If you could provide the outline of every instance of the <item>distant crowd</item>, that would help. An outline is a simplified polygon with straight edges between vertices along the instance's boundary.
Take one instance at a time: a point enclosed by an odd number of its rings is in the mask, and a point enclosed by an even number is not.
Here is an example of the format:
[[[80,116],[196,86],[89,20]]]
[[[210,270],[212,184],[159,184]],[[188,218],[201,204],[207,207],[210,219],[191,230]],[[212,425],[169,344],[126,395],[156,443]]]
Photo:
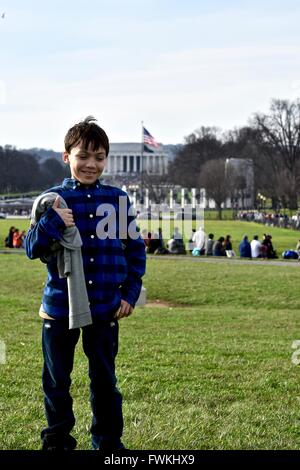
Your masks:
[[[272,227],[289,228],[291,229],[300,230],[300,213],[295,214],[292,216],[288,216],[287,214],[279,213],[268,213],[259,211],[239,211],[237,217],[239,220],[260,223]]]

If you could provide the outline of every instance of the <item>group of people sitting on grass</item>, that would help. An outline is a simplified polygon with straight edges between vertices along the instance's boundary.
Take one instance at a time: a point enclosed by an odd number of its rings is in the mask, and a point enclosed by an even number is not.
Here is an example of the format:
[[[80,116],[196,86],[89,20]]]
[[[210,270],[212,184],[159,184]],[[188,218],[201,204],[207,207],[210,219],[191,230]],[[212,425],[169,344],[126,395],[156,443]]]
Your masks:
[[[214,239],[214,234],[210,233],[208,237],[201,226],[198,230],[194,230],[189,240],[189,250],[193,256],[199,256],[203,255],[212,256],[228,256],[230,257],[235,255],[232,248],[231,236],[227,234],[226,239],[222,236],[215,240]]]
[[[278,258],[276,251],[273,246],[272,240],[272,236],[268,234],[263,234],[263,238],[262,241],[259,240],[257,235],[254,236],[252,241],[250,243],[248,237],[249,236],[245,236],[239,246],[240,257],[248,258],[252,258],[273,259]]]
[[[5,239],[5,247],[12,248],[24,248],[24,243],[26,235],[26,231],[21,231],[17,228],[13,226],[9,228],[9,232],[6,238]]]
[[[189,252],[194,256],[223,256],[232,257],[236,256],[232,246],[231,235],[222,236],[215,240],[214,233],[206,234],[202,227],[197,230],[193,230],[188,241],[188,245],[186,250],[183,238],[176,226],[172,236],[165,245],[161,228],[159,228],[157,233],[142,231],[142,237],[144,240],[146,252],[149,254],[185,254]],[[240,257],[247,258],[277,258],[276,252],[273,247],[271,235],[264,234],[262,242],[258,240],[258,236],[254,236],[250,243],[247,236],[244,237],[239,246],[239,251]],[[300,242],[299,249],[300,251]]]
[[[165,243],[162,234],[162,230],[163,229],[159,228],[157,233],[147,232],[147,230],[143,230],[141,234],[144,240],[146,252],[149,254],[186,254],[186,250],[182,236],[179,232],[178,228],[176,227],[171,237],[165,245]]]
[[[210,233],[208,237],[201,226],[197,231],[193,229],[193,233],[189,241],[189,250],[193,256],[199,256],[203,255],[210,256],[221,256],[234,257],[236,255],[232,247],[231,236],[227,235],[224,239],[223,235],[214,242],[214,234]],[[261,242],[256,234],[250,242],[247,235],[245,235],[239,245],[239,254],[241,258],[247,258],[276,259],[278,256],[272,242],[272,236],[269,234],[264,234]],[[285,259],[300,259],[300,239],[299,239],[295,250],[287,250],[282,253],[282,257]]]
[[[193,256],[199,256],[203,255],[210,256],[223,256],[232,257],[236,256],[232,246],[231,235],[227,235],[226,237],[221,236],[216,240],[214,240],[214,234],[210,233],[208,237],[202,227],[197,230],[193,230],[188,243],[188,249]],[[253,258],[274,259],[278,257],[272,243],[272,236],[264,233],[262,241],[259,240],[257,235],[254,236],[252,241],[250,242],[246,234],[239,245],[239,254],[241,258]],[[300,252],[300,239],[299,241],[299,254]]]

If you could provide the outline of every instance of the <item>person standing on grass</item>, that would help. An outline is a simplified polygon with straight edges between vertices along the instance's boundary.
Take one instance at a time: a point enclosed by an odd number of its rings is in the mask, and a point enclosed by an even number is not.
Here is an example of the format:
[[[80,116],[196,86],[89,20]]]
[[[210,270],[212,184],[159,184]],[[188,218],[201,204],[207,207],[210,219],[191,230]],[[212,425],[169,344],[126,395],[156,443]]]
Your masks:
[[[103,174],[109,151],[109,140],[104,130],[96,124],[95,119],[91,116],[70,128],[65,137],[64,163],[70,167],[71,177],[63,180],[62,184],[48,190],[37,198],[34,204],[30,228],[25,243],[27,256],[31,259],[39,258],[47,264],[48,276],[39,315],[43,318],[42,343],[44,362],[42,381],[43,385],[45,410],[48,426],[41,431],[42,450],[73,450],[77,444],[75,438],[70,434],[75,424],[70,389],[75,347],[78,341],[81,328],[83,348],[89,362],[90,398],[93,415],[91,429],[93,448],[109,452],[125,449],[121,439],[123,431],[122,397],[116,385],[115,360],[118,349],[118,320],[131,315],[140,294],[146,259],[144,243],[137,230],[127,194],[116,187],[100,184],[99,177]]]

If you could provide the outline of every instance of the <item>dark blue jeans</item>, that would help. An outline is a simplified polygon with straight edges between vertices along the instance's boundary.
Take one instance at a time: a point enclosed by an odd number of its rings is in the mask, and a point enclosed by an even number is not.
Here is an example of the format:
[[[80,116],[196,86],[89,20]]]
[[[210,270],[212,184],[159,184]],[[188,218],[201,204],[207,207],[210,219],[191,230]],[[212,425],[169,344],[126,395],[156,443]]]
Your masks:
[[[93,447],[114,450],[122,448],[121,439],[123,430],[122,397],[116,386],[117,381],[115,373],[115,360],[118,350],[118,321],[106,322],[94,321],[92,325],[82,328],[82,338],[83,348],[89,363],[90,391],[90,398],[93,415],[91,429]],[[58,442],[67,441],[70,433],[75,424],[75,419],[72,407],[72,398],[70,394],[71,374],[73,367],[74,353],[80,334],[80,329],[68,330],[68,319],[64,320],[43,320],[42,343],[44,359],[44,365],[42,379],[43,384],[45,409],[48,427],[43,430],[41,436],[44,441],[46,436],[54,436]]]

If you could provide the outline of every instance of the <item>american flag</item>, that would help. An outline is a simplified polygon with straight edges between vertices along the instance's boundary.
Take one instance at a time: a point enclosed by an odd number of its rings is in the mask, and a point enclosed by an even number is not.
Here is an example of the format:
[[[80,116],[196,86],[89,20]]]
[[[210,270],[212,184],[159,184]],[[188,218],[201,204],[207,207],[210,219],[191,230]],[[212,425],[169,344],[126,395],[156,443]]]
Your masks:
[[[154,138],[148,131],[144,126],[143,128],[144,144],[149,145],[156,148],[160,147],[160,146],[156,140]]]

